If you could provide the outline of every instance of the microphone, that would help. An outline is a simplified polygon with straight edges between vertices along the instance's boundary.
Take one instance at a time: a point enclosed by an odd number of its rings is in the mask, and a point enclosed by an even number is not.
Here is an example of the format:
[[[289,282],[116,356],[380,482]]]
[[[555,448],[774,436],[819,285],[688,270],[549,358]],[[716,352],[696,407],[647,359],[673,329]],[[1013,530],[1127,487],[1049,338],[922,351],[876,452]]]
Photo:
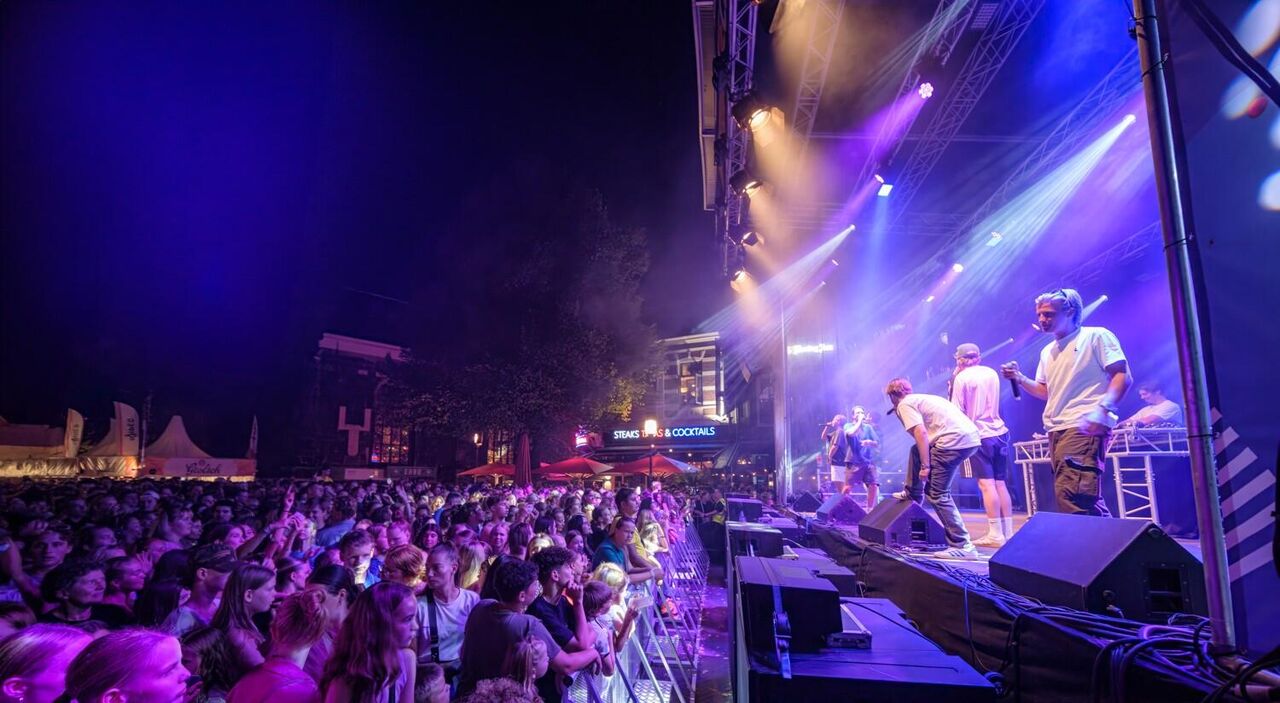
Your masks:
[[[1021,400],[1022,393],[1020,385],[1017,379],[1010,378],[1008,379],[1011,386],[1013,396],[1015,400]]]

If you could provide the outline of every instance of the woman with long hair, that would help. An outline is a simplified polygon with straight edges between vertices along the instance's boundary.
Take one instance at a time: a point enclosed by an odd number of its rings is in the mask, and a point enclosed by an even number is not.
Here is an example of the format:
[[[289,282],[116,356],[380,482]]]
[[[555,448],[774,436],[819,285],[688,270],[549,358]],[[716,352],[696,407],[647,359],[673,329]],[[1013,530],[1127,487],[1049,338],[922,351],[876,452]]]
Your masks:
[[[325,634],[324,594],[317,590],[307,590],[288,596],[278,605],[270,627],[271,647],[265,662],[240,680],[230,692],[226,703],[321,703],[320,691],[316,681],[303,670],[312,645]]]
[[[189,672],[200,679],[200,689],[197,695],[193,698],[192,703],[224,703],[228,692],[235,682],[234,677],[241,668],[234,662],[232,653],[226,637],[222,631],[210,626],[201,626],[190,631],[180,638],[183,665]]]
[[[308,577],[312,574],[312,568],[309,562],[304,559],[297,559],[287,556],[275,558],[276,580],[276,601],[305,589]]]
[[[218,608],[210,622],[211,626],[224,633],[238,670],[232,678],[233,683],[249,670],[263,663],[264,658],[260,650],[265,638],[253,621],[253,617],[270,609],[275,595],[275,574],[271,569],[253,564],[240,564],[233,571],[227,583]]]
[[[65,693],[57,700],[64,703],[108,703],[138,701],[165,703],[182,703],[186,698],[189,673],[182,663],[182,655],[178,640],[170,635],[144,629],[127,629],[107,634],[93,641],[74,658],[67,671]]]
[[[390,582],[379,582],[359,595],[341,629],[322,679],[326,703],[398,703],[413,695],[415,679],[415,656],[410,648],[417,618],[416,598],[408,587]]]
[[[520,687],[521,691],[536,699],[538,695],[536,683],[548,670],[549,661],[546,643],[536,637],[528,637],[523,640],[512,644],[505,656],[502,669],[504,677],[513,681]]]
[[[307,590],[314,590],[322,595],[326,629],[321,639],[312,645],[304,669],[310,675],[319,682],[333,650],[335,641],[357,593],[353,571],[339,564],[330,564],[317,567],[312,573],[307,583]]]
[[[478,543],[471,543],[457,550],[459,555],[458,586],[463,589],[480,592],[483,582],[488,558],[485,547]]]
[[[30,626],[7,637],[0,641],[0,703],[51,703],[63,692],[68,666],[74,658],[92,639],[91,635],[77,628],[63,625],[40,624]]]
[[[139,594],[134,604],[134,613],[138,625],[149,628],[158,628],[178,608],[189,593],[176,579],[160,579],[147,584]]]

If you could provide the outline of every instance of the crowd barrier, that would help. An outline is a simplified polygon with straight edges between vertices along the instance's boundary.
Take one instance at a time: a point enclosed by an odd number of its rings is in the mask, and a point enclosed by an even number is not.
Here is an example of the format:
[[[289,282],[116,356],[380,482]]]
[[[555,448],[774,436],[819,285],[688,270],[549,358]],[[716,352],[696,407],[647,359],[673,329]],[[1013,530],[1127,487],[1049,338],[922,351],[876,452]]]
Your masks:
[[[649,595],[651,602],[640,614],[631,635],[617,652],[615,673],[611,678],[589,673],[578,675],[566,695],[566,700],[576,703],[693,703],[696,680],[698,643],[709,566],[708,555],[693,525],[687,525],[682,538],[669,540],[668,550],[655,555],[663,571],[662,584],[649,581],[632,587],[632,595]]]

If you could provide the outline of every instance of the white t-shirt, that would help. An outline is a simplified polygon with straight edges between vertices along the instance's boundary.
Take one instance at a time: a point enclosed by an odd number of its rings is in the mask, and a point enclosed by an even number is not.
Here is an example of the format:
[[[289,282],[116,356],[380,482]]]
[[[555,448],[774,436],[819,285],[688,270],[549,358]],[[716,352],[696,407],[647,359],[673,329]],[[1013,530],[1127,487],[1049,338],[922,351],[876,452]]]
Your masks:
[[[445,661],[458,660],[460,654],[467,617],[480,599],[476,592],[465,589],[460,589],[458,596],[448,603],[436,600],[436,614],[439,637],[440,660]],[[417,650],[419,661],[425,663],[431,661],[431,640],[429,607],[425,596],[420,596],[417,600]]]
[[[1161,421],[1179,425],[1183,424],[1183,412],[1180,406],[1168,398],[1156,404],[1144,406],[1124,422],[1131,423],[1141,418],[1148,417],[1153,415],[1159,417]]]
[[[999,436],[1009,432],[999,413],[1000,393],[1000,378],[995,370],[987,366],[975,365],[961,370],[953,379],[952,400],[977,427],[981,438],[985,439]]]
[[[940,449],[962,449],[979,446],[981,442],[977,426],[956,405],[939,396],[913,393],[902,398],[897,405],[896,413],[908,432],[918,425],[923,425],[928,435],[930,446]]]
[[[1102,327],[1081,327],[1075,333],[1048,343],[1042,350],[1035,380],[1047,385],[1048,393],[1043,418],[1045,429],[1050,432],[1078,427],[1083,417],[1098,407],[1110,382],[1110,377],[1105,370],[1106,366],[1126,360],[1116,336]],[[1107,426],[1114,426],[1116,421],[1106,414]]]

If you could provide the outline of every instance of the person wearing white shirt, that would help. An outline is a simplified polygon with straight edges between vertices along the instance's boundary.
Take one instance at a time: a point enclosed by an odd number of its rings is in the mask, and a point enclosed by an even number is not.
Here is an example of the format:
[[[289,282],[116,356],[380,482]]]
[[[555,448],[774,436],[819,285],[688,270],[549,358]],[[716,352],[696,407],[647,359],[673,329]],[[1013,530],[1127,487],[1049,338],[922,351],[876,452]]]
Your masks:
[[[1139,384],[1138,392],[1141,399],[1146,405],[1116,427],[1143,427],[1166,423],[1177,426],[1183,426],[1183,413],[1181,407],[1176,403],[1166,398],[1160,386],[1154,383]]]
[[[885,391],[893,405],[891,413],[899,416],[904,428],[914,438],[913,455],[919,457],[919,478],[925,482],[924,497],[933,508],[944,529],[949,548],[934,555],[941,558],[975,558],[979,553],[971,541],[961,515],[951,495],[951,485],[961,464],[976,452],[981,443],[977,426],[956,406],[943,397],[914,393],[910,382],[904,378],[894,378],[887,386]],[[906,491],[894,495],[900,499],[908,498]]]
[[[1083,304],[1080,294],[1075,289],[1060,289],[1040,295],[1036,300],[1038,327],[1055,338],[1042,349],[1035,379],[1030,378],[1021,372],[1016,361],[1003,364],[1001,374],[1017,383],[1030,394],[1046,401],[1043,419],[1049,438],[1058,510],[1066,513],[1111,516],[1100,493],[1101,479],[1105,471],[1105,451],[1111,430],[1118,422],[1117,407],[1133,383],[1126,359],[1116,336],[1104,327],[1081,327]]]
[[[999,408],[1001,385],[999,374],[993,369],[981,364],[981,351],[977,344],[965,343],[958,346],[955,354],[956,366],[952,380],[950,398],[977,426],[981,440],[981,447],[969,460],[973,475],[977,480],[988,522],[988,533],[974,542],[976,546],[1000,547],[1013,535],[1012,502],[1006,483],[1010,443],[1008,429],[1001,417]]]
[[[429,554],[425,572],[426,591],[417,599],[417,653],[419,665],[436,662],[445,670],[446,680],[452,683],[460,668],[460,655],[466,622],[471,611],[480,599],[476,592],[459,588],[456,583],[458,567],[458,553],[450,542],[443,542],[433,547]]]

